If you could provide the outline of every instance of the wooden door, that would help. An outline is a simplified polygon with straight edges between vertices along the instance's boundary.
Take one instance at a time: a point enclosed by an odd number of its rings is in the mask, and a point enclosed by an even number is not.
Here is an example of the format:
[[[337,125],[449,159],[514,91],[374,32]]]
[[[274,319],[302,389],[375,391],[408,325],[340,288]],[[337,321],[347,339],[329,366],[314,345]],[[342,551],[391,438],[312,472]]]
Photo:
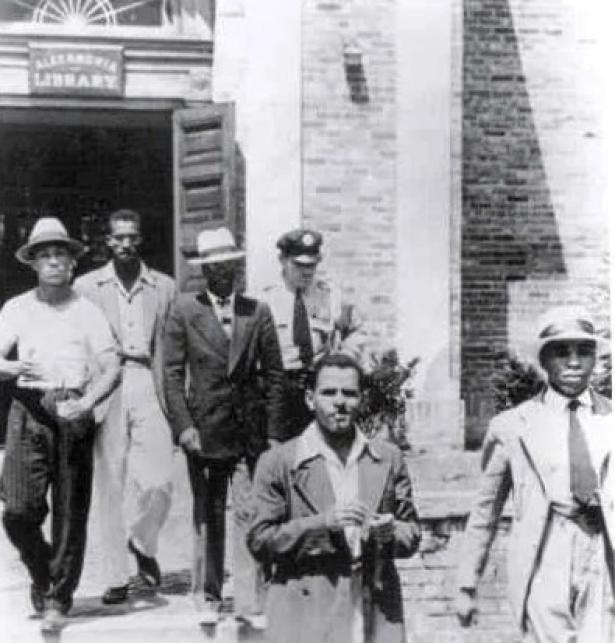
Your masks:
[[[237,213],[234,126],[234,104],[212,104],[202,107],[176,110],[173,121],[174,133],[175,274],[180,291],[197,291],[203,286],[200,270],[187,264],[186,258],[196,253],[196,240],[200,230],[226,225],[237,237],[239,218]]]

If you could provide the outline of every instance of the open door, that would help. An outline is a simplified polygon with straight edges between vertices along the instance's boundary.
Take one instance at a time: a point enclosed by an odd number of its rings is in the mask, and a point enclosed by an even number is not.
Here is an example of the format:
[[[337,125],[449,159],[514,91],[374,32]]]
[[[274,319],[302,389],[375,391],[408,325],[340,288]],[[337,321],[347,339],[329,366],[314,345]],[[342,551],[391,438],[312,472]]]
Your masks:
[[[235,189],[234,105],[222,103],[175,111],[173,119],[174,135],[174,169],[175,277],[181,291],[196,291],[202,288],[202,278],[198,269],[187,264],[185,255],[196,254],[196,240],[199,232],[205,228],[225,225],[237,236],[238,218]]]

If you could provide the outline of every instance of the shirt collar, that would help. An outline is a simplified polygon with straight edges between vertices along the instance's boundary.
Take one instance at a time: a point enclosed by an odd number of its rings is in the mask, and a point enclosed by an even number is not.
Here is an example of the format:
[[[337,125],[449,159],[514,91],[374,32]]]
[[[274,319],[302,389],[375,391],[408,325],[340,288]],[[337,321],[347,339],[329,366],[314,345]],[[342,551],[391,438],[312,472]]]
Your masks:
[[[546,405],[553,410],[562,412],[566,411],[571,398],[562,395],[550,386],[548,386],[545,392],[543,400]],[[582,394],[576,398],[582,407],[592,409],[593,403],[589,390],[590,389],[585,389]]]
[[[295,469],[305,462],[312,459],[319,457],[327,458],[330,454],[334,453],[324,440],[315,420],[302,432],[297,441],[296,453],[294,467]],[[355,437],[349,454],[356,454],[357,461],[367,452],[374,460],[380,460],[381,458],[373,443],[357,428],[355,431]]]
[[[214,307],[218,308],[222,307],[218,303],[219,296],[214,294],[210,290],[206,288],[205,290],[208,298]],[[229,302],[228,306],[231,310],[234,308],[235,294],[234,290],[228,297]]]
[[[102,269],[102,275],[101,282],[109,282],[107,281],[121,283],[118,278],[112,261],[109,261]],[[140,264],[140,271],[137,280],[149,285],[154,286],[155,282],[153,275],[145,263],[141,261]]]

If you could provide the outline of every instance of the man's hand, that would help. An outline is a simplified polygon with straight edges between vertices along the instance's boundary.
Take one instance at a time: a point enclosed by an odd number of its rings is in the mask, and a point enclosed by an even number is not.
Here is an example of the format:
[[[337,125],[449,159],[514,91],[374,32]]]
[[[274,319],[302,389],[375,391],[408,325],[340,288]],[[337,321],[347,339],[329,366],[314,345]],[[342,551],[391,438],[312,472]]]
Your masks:
[[[477,623],[477,612],[476,593],[474,589],[468,588],[461,588],[458,593],[455,605],[456,612],[460,623],[462,627],[468,627]]]
[[[182,431],[179,437],[179,443],[187,454],[198,454],[202,453],[201,448],[201,443],[199,433],[195,427],[188,427]]]
[[[394,518],[392,514],[389,513],[385,514],[376,514],[370,519],[369,526],[369,535],[379,546],[384,545],[393,541],[395,533],[395,529]]]
[[[325,522],[326,528],[333,531],[339,531],[348,526],[356,526],[363,527],[367,516],[367,506],[363,503],[357,501],[347,503],[343,505],[339,505],[335,506],[327,512]]]
[[[38,363],[28,360],[4,360],[3,374],[7,377],[10,378],[21,376],[25,381],[35,381],[37,382],[44,379],[44,369]]]
[[[300,352],[298,347],[293,344],[288,344],[281,347],[281,353],[284,370],[295,370],[303,368],[303,363],[300,357]]]
[[[74,421],[82,419],[90,414],[93,406],[85,396],[79,399],[72,399],[56,402],[56,412],[58,417],[67,421]]]

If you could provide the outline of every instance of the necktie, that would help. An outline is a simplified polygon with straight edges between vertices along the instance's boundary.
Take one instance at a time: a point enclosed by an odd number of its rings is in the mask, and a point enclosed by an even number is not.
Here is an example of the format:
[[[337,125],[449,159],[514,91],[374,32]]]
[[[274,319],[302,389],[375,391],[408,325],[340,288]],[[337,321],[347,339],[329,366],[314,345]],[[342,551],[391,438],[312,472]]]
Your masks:
[[[313,350],[307,310],[300,290],[298,289],[295,294],[295,298],[293,316],[293,343],[299,348],[300,358],[305,367],[310,366],[313,358]]]
[[[222,308],[226,307],[230,302],[230,297],[226,296],[228,297],[216,297],[216,301],[218,306]]]
[[[573,498],[582,504],[589,504],[598,486],[597,476],[592,464],[588,447],[577,413],[580,402],[576,399],[572,399],[568,406],[570,412],[569,419],[569,447],[570,469],[570,487]]]

